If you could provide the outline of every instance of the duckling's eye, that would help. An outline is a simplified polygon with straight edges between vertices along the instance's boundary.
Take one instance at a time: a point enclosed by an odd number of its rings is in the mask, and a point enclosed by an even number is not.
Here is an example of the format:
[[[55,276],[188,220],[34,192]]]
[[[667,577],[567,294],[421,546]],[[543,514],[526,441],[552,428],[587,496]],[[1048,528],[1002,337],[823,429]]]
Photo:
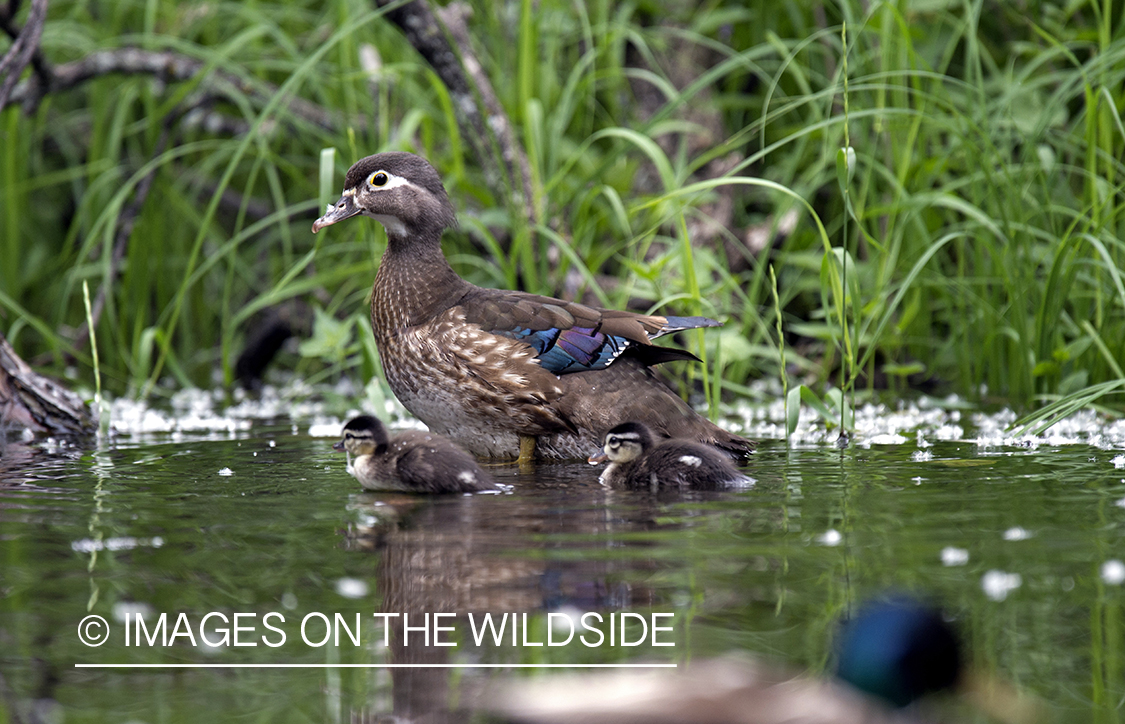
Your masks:
[[[388,181],[388,177],[386,173],[382,172],[377,172],[370,177],[369,184],[376,187],[383,187]]]

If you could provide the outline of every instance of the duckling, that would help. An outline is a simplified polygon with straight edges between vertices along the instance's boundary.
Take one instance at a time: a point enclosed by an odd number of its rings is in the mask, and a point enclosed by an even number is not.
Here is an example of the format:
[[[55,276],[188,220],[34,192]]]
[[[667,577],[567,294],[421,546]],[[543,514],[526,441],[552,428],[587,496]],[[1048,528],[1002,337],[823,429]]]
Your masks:
[[[383,424],[375,417],[364,415],[353,418],[345,425],[342,439],[333,445],[334,449],[347,451],[347,471],[367,490],[424,493],[464,493],[500,489],[471,456],[442,436],[418,431],[407,431],[390,438]]]
[[[654,491],[661,487],[703,490],[713,490],[733,486],[749,486],[755,481],[741,473],[731,464],[730,459],[715,448],[687,440],[669,439],[656,444],[652,431],[644,424],[639,422],[625,422],[614,427],[605,434],[603,451],[589,457],[588,461],[594,465],[608,460],[609,464],[598,479],[605,485],[638,489],[648,488]]]
[[[652,344],[655,338],[686,329],[716,326],[720,323],[709,318],[648,315],[599,308],[524,292],[479,288],[457,275],[441,252],[442,231],[457,224],[455,212],[437,171],[423,158],[409,153],[387,152],[361,159],[348,170],[341,198],[313,223],[313,232],[361,214],[379,221],[386,229],[388,244],[375,277],[371,301],[372,330],[389,386],[402,404],[433,431],[445,435],[476,456],[561,459],[583,458],[599,442],[598,433],[612,424],[611,413],[631,417],[642,414],[663,435],[690,438],[726,449],[736,457],[750,452],[753,443],[719,428],[693,410],[652,372],[650,366],[673,360],[699,360],[688,351]]]

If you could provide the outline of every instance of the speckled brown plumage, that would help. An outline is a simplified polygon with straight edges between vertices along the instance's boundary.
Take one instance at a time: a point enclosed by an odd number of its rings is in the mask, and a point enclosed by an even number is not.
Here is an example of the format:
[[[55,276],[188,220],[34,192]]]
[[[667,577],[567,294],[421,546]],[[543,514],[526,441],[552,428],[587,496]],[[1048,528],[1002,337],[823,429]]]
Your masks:
[[[693,438],[743,455],[753,447],[751,442],[725,431],[701,417],[652,374],[647,365],[675,359],[696,359],[686,351],[652,345],[653,338],[681,329],[719,324],[703,317],[667,317],[601,309],[533,294],[476,287],[458,276],[441,253],[440,240],[443,229],[454,224],[454,213],[436,171],[422,158],[406,153],[384,153],[362,159],[349,170],[341,199],[313,224],[314,231],[355,215],[368,215],[384,224],[389,241],[375,280],[371,303],[372,326],[387,380],[401,403],[433,431],[446,435],[478,456],[515,457],[520,449],[520,435],[538,438],[537,455],[548,458],[583,458],[599,445],[603,431],[620,419],[641,419],[663,434]]]

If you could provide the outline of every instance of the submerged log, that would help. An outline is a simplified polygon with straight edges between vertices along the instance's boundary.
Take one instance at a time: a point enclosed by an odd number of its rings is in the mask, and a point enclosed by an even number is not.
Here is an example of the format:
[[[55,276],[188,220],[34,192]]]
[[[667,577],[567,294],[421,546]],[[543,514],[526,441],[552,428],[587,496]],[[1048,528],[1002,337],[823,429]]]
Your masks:
[[[89,407],[79,396],[58,383],[35,372],[15,352],[4,336],[0,333],[0,432],[15,427],[22,427],[37,433],[45,433],[55,435],[77,435],[92,434],[97,428]]]

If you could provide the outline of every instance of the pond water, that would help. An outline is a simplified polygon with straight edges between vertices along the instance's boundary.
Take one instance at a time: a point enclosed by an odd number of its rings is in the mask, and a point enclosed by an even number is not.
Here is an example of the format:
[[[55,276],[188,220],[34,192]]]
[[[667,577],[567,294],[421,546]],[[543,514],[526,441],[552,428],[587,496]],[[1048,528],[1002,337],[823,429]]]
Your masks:
[[[509,494],[425,498],[364,493],[347,474],[330,438],[310,436],[307,423],[243,421],[224,430],[120,435],[89,449],[11,443],[0,458],[0,689],[8,721],[125,722],[293,721],[352,722],[385,719],[469,720],[481,688],[497,677],[555,675],[555,669],[506,670],[495,665],[686,661],[736,650],[818,673],[829,667],[835,621],[866,597],[901,589],[940,604],[965,636],[974,668],[1003,677],[1043,701],[1051,721],[1123,721],[1125,705],[1125,455],[1101,427],[1079,440],[988,440],[997,418],[966,419],[945,410],[913,431],[883,429],[896,412],[874,407],[864,442],[842,451],[807,434],[797,445],[766,439],[747,468],[755,487],[733,492],[655,495],[604,489],[592,467],[581,463],[494,467],[495,478],[514,487]],[[981,719],[960,702],[943,702],[953,720]],[[499,642],[483,631],[483,615],[507,626]],[[165,664],[254,665],[240,668],[165,668]],[[84,646],[78,634],[98,638],[109,631],[103,646]],[[568,644],[549,647],[567,637],[569,621],[580,625]],[[429,668],[387,668],[389,663],[443,665]],[[101,616],[105,626],[79,624],[89,615]],[[83,668],[80,664],[122,664],[132,668]],[[283,664],[319,668],[263,668]]]

